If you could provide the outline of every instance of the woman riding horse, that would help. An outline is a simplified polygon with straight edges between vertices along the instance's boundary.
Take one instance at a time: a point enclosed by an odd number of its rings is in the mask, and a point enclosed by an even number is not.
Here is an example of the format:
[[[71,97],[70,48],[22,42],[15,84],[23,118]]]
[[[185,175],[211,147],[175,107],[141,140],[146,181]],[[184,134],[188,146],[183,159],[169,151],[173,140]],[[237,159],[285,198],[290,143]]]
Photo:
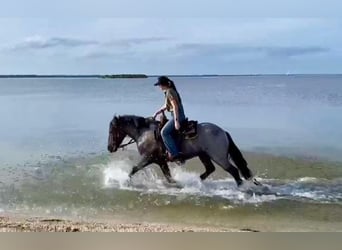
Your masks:
[[[165,103],[153,116],[155,119],[158,115],[166,110],[170,112],[172,117],[163,127],[161,131],[161,136],[166,147],[168,152],[168,161],[182,161],[182,154],[179,150],[175,141],[173,137],[175,130],[179,130],[182,124],[186,119],[182,102],[181,98],[175,86],[174,82],[165,76],[158,77],[158,82],[153,85],[159,86],[161,90],[165,92]]]
[[[251,180],[258,186],[258,182],[253,178],[252,171],[247,167],[247,163],[229,133],[213,123],[199,123],[197,126],[197,136],[191,139],[183,139],[180,143],[180,148],[184,155],[184,160],[192,158],[198,157],[205,167],[205,172],[199,176],[202,180],[206,179],[209,175],[215,171],[214,162],[232,175],[238,186],[243,183],[240,174],[247,180]],[[164,175],[169,182],[175,182],[171,175],[161,142],[156,137],[156,128],[155,121],[147,118],[131,115],[115,116],[110,123],[108,143],[108,151],[115,152],[121,147],[123,147],[122,142],[127,135],[137,144],[138,151],[142,157],[139,163],[133,167],[129,176],[131,177],[137,172],[149,165],[153,163],[159,165]],[[235,167],[231,162],[235,163]]]

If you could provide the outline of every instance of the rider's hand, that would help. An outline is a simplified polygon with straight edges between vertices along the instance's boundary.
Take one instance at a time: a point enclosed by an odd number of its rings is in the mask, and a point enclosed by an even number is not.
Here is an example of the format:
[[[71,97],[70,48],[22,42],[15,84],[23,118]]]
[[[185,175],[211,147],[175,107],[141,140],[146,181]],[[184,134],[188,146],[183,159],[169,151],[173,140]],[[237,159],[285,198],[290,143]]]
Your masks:
[[[176,130],[179,130],[180,129],[180,125],[179,121],[175,121],[175,126]]]

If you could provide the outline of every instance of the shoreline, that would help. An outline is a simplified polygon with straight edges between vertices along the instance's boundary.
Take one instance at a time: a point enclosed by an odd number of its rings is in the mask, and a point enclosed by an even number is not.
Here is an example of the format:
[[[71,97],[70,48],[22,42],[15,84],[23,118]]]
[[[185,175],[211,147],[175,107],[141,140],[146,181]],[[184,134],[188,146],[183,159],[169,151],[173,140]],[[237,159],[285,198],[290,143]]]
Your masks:
[[[0,212],[0,232],[342,232],[339,222],[325,222],[303,220],[299,222],[293,219],[287,220],[280,219],[271,221],[264,218],[257,217],[248,219],[247,223],[245,219],[236,224],[236,218],[224,225],[206,224],[202,224],[187,222],[171,222],[156,220],[152,220],[128,219],[123,217],[107,216],[103,218],[74,217],[59,215],[41,215],[25,213]]]
[[[257,232],[256,230],[248,229],[244,229],[238,230],[229,228],[217,227],[211,227],[192,225],[170,224],[157,223],[137,222],[124,222],[112,220],[107,221],[99,220],[87,220],[66,218],[50,217],[44,217],[23,215],[3,214],[0,213],[0,232]]]

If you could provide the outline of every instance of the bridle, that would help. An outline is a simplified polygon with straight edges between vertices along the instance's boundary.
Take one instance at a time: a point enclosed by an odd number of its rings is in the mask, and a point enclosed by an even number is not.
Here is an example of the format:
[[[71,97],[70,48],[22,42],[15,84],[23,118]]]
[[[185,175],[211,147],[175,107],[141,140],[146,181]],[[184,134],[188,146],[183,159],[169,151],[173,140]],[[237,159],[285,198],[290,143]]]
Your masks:
[[[132,137],[129,142],[124,144],[121,144],[118,148],[118,149],[121,148],[124,150],[125,147],[136,142]]]
[[[111,132],[113,135],[113,140],[115,144],[119,141],[120,137],[120,127],[117,125],[113,125],[112,123],[112,127]],[[132,137],[129,142],[124,144],[121,144],[118,146],[115,145],[117,149],[123,148],[121,149],[123,149],[127,146],[136,142]],[[113,131],[114,129],[114,133]]]

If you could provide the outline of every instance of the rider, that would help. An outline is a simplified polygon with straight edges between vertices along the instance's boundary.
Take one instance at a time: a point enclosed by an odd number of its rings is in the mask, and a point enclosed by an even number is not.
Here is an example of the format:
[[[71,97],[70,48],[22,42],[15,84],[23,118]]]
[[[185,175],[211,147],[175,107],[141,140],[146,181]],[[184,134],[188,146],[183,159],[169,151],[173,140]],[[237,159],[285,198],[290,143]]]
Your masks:
[[[181,98],[175,86],[174,82],[165,76],[160,76],[157,83],[153,84],[157,87],[158,85],[165,94],[165,103],[154,115],[154,119],[158,115],[166,110],[170,112],[172,117],[164,126],[161,131],[161,135],[168,152],[168,157],[170,161],[182,160],[182,154],[177,147],[177,146],[173,137],[173,132],[180,129],[182,122],[186,119],[185,116]]]

